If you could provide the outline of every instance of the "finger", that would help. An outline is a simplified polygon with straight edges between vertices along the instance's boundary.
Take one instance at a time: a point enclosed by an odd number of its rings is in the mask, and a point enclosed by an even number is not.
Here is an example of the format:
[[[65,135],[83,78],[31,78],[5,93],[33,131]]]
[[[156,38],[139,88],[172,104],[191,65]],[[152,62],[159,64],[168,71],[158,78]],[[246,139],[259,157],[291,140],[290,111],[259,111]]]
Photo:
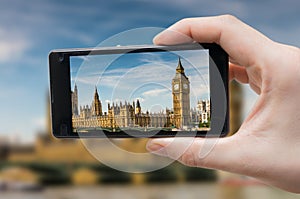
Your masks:
[[[192,137],[183,137],[179,139],[169,138],[158,139],[154,139],[148,142],[146,148],[147,146],[148,150],[155,154],[162,156],[169,157],[173,159],[178,160],[183,153],[189,148],[194,141],[194,138]],[[180,146],[180,149],[178,150],[177,146]]]
[[[249,78],[245,67],[230,63],[229,64],[229,79],[232,80],[234,79],[241,83],[249,83]]]
[[[241,173],[245,172],[239,168],[244,168],[242,159],[240,154],[238,142],[237,143],[233,136],[225,138],[212,138],[208,139],[198,138],[194,138],[193,141],[188,141],[189,145],[187,148],[187,138],[179,138],[173,139],[165,138],[161,138],[149,140],[147,144],[147,148],[150,152],[177,160],[185,165],[199,167],[210,168],[223,170],[231,172]],[[177,142],[173,143],[175,139]]]
[[[269,49],[267,49],[272,41],[257,31],[234,17],[229,15],[210,17],[196,18],[190,18],[181,20],[159,34],[154,39],[154,43],[160,45],[170,45],[188,42],[187,38],[181,35],[185,35],[195,41],[206,43],[215,43],[220,44],[229,55],[231,57],[236,60],[239,65],[247,66],[251,66],[255,64],[261,65],[261,63],[266,56],[263,54],[268,53]]]

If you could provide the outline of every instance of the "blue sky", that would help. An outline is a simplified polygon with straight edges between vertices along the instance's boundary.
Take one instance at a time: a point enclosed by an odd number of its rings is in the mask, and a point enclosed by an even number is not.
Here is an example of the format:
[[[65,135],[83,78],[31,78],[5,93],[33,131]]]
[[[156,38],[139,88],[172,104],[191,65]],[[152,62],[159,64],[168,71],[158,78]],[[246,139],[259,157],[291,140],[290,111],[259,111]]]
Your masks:
[[[181,18],[199,16],[215,15],[229,13],[236,16],[273,39],[285,43],[300,47],[300,28],[299,24],[300,14],[299,10],[300,1],[294,0],[262,1],[254,0],[250,1],[202,0],[166,0],[162,1],[154,0],[85,1],[31,0],[26,1],[14,0],[0,0],[0,116],[1,120],[0,135],[12,137],[20,136],[24,140],[33,140],[36,132],[45,128],[46,106],[48,91],[48,66],[47,57],[50,50],[58,48],[85,47],[95,46],[110,36],[129,29],[144,27],[167,27]],[[249,93],[249,97],[254,96]]]
[[[208,68],[209,60],[208,50],[190,50],[188,51],[162,52],[148,53],[135,53],[120,55],[94,55],[82,57],[71,57],[71,65],[72,89],[77,85],[79,92],[79,105],[91,105],[96,86],[102,103],[103,111],[107,111],[107,103],[118,103],[122,102],[124,104],[125,100],[131,103],[139,98],[143,111],[158,112],[163,111],[167,108],[172,108],[172,80],[175,76],[179,56],[186,75],[189,79],[190,83],[190,92],[191,108],[195,108],[197,100],[209,99],[209,70]]]

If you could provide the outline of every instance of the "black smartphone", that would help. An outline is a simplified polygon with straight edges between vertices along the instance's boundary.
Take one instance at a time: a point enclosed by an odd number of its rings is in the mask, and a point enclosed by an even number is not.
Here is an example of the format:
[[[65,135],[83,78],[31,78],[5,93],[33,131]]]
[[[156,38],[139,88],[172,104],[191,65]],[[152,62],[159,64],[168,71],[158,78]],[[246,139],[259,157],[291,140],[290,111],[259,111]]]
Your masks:
[[[121,46],[102,48],[64,49],[51,51],[49,55],[50,83],[52,130],[55,137],[60,138],[99,138],[103,137],[114,138],[143,137],[163,137],[186,136],[215,137],[222,137],[227,135],[229,128],[228,123],[229,119],[228,94],[228,55],[218,44],[205,44],[193,43],[170,46],[156,46],[152,45],[136,46]]]

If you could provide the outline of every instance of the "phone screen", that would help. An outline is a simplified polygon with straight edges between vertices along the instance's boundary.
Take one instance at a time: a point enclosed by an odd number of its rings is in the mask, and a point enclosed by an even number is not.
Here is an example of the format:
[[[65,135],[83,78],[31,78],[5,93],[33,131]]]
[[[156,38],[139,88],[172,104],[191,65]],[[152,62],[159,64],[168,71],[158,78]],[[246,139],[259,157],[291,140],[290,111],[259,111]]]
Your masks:
[[[117,133],[122,131],[130,133],[132,131],[142,134],[152,134],[158,131],[210,131],[211,115],[209,68],[209,49],[198,49],[196,50],[166,51],[148,52],[130,52],[123,54],[104,54],[77,56],[70,56],[70,71],[72,110],[72,127],[74,133],[80,133],[99,132],[104,131]]]

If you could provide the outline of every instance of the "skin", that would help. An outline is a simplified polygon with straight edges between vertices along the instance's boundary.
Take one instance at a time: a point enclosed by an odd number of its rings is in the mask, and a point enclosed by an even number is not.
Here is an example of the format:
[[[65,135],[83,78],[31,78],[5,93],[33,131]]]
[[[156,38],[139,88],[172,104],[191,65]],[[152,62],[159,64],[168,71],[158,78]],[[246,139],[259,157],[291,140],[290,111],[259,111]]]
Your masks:
[[[170,45],[195,41],[206,43],[214,42],[222,46],[229,55],[230,59],[230,78],[249,85],[260,96],[249,114],[236,134],[230,137],[205,139],[196,137],[183,153],[182,148],[190,141],[186,138],[158,138],[149,140],[147,148],[150,152],[177,160],[187,166],[217,169],[254,177],[268,184],[291,192],[300,193],[300,49],[275,42],[231,15],[222,16],[184,19],[179,21],[155,37],[153,42],[158,45]],[[204,145],[211,145],[212,150],[205,156],[199,156]],[[178,36],[182,34],[192,39],[188,41],[185,37]]]

